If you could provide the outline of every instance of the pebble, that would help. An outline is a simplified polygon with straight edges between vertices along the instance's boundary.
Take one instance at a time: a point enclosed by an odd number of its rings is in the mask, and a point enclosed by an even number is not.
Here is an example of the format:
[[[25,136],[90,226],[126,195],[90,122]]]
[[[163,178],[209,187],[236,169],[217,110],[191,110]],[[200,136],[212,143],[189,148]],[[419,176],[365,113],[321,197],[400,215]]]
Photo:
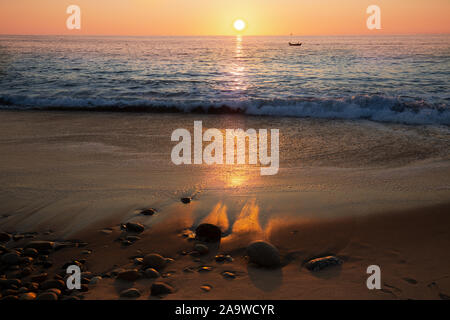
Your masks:
[[[192,199],[189,197],[183,197],[182,199],[181,197],[181,202],[185,204],[189,204],[190,203]]]
[[[311,271],[319,271],[327,267],[340,265],[344,262],[341,259],[335,256],[327,256],[325,257],[324,257],[313,259],[307,262],[305,265],[306,268]]]
[[[140,274],[138,270],[136,269],[129,269],[131,270],[126,270],[121,272],[117,275],[117,279],[119,279],[127,281],[134,281],[140,278]]]
[[[35,249],[39,251],[46,250],[52,250],[54,247],[54,242],[48,241],[31,241],[31,242],[27,244],[25,248],[31,248]]]
[[[250,262],[254,263],[260,266],[270,268],[278,267],[280,264],[280,256],[278,251],[272,244],[262,241],[255,241],[250,244],[247,248],[247,254],[249,258]]]
[[[203,291],[207,292],[211,291],[212,287],[209,285],[204,285],[200,287]]]
[[[214,225],[210,224],[200,224],[196,229],[196,239],[203,242],[208,242],[212,243],[219,242],[221,239],[221,229],[218,227]]]
[[[202,255],[208,254],[209,250],[208,246],[201,244],[197,244],[194,246],[194,250],[198,252],[201,256]]]
[[[17,279],[0,279],[0,288],[7,288],[5,289],[12,288],[17,288],[21,286],[21,280]]]
[[[135,288],[132,288],[124,290],[120,293],[120,297],[131,298],[137,298],[141,296],[141,294],[139,290]]]
[[[163,282],[154,282],[151,287],[151,294],[152,296],[156,296],[173,293],[174,292],[174,288],[168,284]]]
[[[152,208],[147,208],[149,209],[145,209],[140,212],[141,215],[150,216],[154,215],[156,212],[156,210]]]
[[[100,232],[106,235],[108,235],[112,233],[112,230],[106,229],[102,229],[104,230],[100,230]]]
[[[145,227],[141,224],[140,223],[136,223],[128,222],[125,226],[127,231],[129,232],[140,233],[144,231]]]
[[[58,300],[58,296],[53,292],[43,292],[45,293],[41,293],[37,298],[37,300],[45,300],[54,301]]]
[[[37,296],[36,293],[32,292],[26,292],[28,293],[23,293],[19,298],[19,300],[35,300]]]
[[[226,271],[221,274],[226,278],[231,279],[235,279],[236,277],[236,275],[232,272]]]
[[[153,268],[149,268],[145,270],[145,276],[148,278],[156,278],[160,277],[160,273],[156,270]]]
[[[5,232],[0,232],[0,242],[7,242],[11,240],[11,235]]]
[[[97,284],[101,279],[102,281],[102,277],[98,276],[93,277],[91,280],[90,278],[89,284],[93,285]]]
[[[25,256],[32,257],[34,258],[38,256],[38,251],[36,249],[32,248],[27,248],[23,251],[23,255]]]
[[[141,239],[140,237],[136,236],[128,236],[127,235],[126,240],[131,242],[135,242]]]
[[[199,267],[197,271],[200,272],[209,272],[213,270],[213,268],[209,266],[203,266]]]
[[[47,273],[42,273],[31,277],[31,281],[40,283],[45,281],[47,279],[48,275]]]
[[[11,253],[7,253],[1,256],[1,262],[8,265],[15,265],[19,264],[21,259],[19,255],[18,254],[14,252],[9,252]]]
[[[143,260],[143,264],[147,267],[149,267],[159,270],[165,267],[167,262],[166,263],[166,259],[160,255],[155,253],[153,253],[145,256],[144,256]]]
[[[54,288],[62,290],[65,289],[65,284],[62,280],[58,280],[54,279],[52,280],[47,280],[41,283],[40,285],[40,289],[43,290],[53,289]]]

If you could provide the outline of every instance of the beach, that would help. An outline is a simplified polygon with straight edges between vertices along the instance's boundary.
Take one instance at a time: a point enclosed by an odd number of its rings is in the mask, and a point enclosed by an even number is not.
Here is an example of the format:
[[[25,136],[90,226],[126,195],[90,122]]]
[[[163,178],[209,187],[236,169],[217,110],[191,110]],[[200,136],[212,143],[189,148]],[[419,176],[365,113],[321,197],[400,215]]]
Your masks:
[[[35,266],[33,272],[47,272],[49,277],[65,271],[60,268],[71,260],[81,260],[90,277],[102,276],[95,284],[87,281],[88,291],[81,293],[84,299],[118,299],[124,289],[134,287],[141,291],[140,299],[161,299],[150,295],[150,287],[154,281],[164,281],[174,289],[162,299],[448,299],[450,295],[450,259],[447,253],[450,245],[449,215],[450,175],[450,132],[447,125],[411,125],[363,120],[297,118],[232,114],[45,111],[1,111],[0,115],[0,168],[0,230],[18,237],[3,244],[8,250],[25,247],[32,240],[44,240],[67,245],[48,254],[51,266]],[[280,168],[277,175],[261,177],[258,165],[173,165],[170,156],[174,143],[170,139],[173,129],[182,128],[192,131],[194,121],[202,120],[204,128],[280,129]],[[266,240],[280,251],[281,267],[273,269],[259,268],[246,259],[246,246],[254,240]],[[138,279],[131,281],[117,279],[117,272],[141,267],[139,258],[156,252],[169,260],[157,280],[140,275]],[[200,255],[193,250],[196,241],[187,235],[203,223],[212,223],[222,230],[221,244],[207,244],[209,253]],[[344,263],[316,272],[308,271],[304,266],[308,260],[328,255],[336,255]],[[367,269],[370,265],[381,266],[382,290],[367,290]],[[142,224],[145,229],[129,242],[120,226],[129,222]],[[222,253],[231,256],[233,261],[217,262],[215,256]],[[154,208],[157,212],[149,217],[140,213],[145,208]],[[193,200],[186,204],[179,200],[188,196]],[[11,276],[19,270],[3,271]],[[231,272],[234,277],[227,277],[224,272]]]

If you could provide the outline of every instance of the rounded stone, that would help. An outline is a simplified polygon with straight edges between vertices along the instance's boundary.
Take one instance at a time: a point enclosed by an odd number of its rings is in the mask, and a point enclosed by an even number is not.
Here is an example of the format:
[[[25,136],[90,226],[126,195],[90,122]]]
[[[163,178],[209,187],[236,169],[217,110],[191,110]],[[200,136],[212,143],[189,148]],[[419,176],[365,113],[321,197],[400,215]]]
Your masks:
[[[23,293],[19,298],[19,300],[35,300],[37,296],[36,297],[36,293],[32,292],[26,292],[28,293]]]
[[[143,262],[144,266],[158,270],[159,270],[165,267],[167,262],[165,258],[158,254],[154,253],[153,253],[145,256],[144,255]]]
[[[0,242],[6,242],[10,241],[11,237],[11,235],[5,232],[0,232]]]
[[[127,281],[134,281],[140,278],[140,274],[138,270],[136,269],[129,269],[131,270],[126,270],[121,272],[117,275],[117,279],[119,279]]]
[[[280,256],[278,251],[276,247],[269,243],[262,241],[255,241],[248,245],[247,250],[247,254],[249,258],[249,261],[263,267],[272,268],[278,267],[280,264]]]
[[[221,229],[218,227],[214,225],[210,224],[200,224],[196,229],[196,239],[200,241],[213,243],[218,242],[221,240]]]
[[[43,292],[45,293],[41,293],[37,298],[37,300],[43,300],[54,301],[58,300],[58,296],[53,292]]]
[[[156,270],[153,268],[149,268],[145,270],[145,276],[148,278],[156,278],[160,277],[160,273]]]
[[[204,255],[208,253],[209,251],[209,250],[208,246],[201,244],[197,244],[194,246],[194,250],[198,252],[200,255]]]
[[[120,297],[129,298],[137,298],[141,296],[141,294],[139,290],[135,288],[132,288],[124,290],[120,293]]]
[[[141,224],[140,223],[136,223],[128,222],[125,226],[127,231],[136,233],[140,233],[144,231],[145,227]]]
[[[9,252],[11,253],[7,253],[1,256],[1,262],[8,265],[15,265],[19,264],[21,259],[19,255],[18,254],[14,252]]]
[[[156,296],[160,295],[169,294],[174,292],[174,288],[168,284],[163,282],[154,282],[151,287],[151,294],[152,296]]]

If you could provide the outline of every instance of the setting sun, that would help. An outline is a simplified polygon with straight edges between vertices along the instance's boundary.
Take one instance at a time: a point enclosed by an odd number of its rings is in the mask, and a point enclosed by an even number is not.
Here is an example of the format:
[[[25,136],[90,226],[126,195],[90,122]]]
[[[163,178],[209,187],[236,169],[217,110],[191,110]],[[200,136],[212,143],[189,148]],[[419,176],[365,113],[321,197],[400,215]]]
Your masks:
[[[239,19],[234,22],[234,28],[238,31],[242,31],[246,26],[246,24],[243,20]]]

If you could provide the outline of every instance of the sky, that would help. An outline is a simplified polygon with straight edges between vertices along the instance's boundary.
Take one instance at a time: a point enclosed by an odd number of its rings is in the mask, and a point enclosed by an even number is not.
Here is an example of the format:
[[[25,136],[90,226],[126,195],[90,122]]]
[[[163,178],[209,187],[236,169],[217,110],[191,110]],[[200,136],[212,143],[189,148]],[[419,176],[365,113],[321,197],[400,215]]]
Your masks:
[[[296,35],[395,34],[450,33],[450,0],[219,0],[60,0],[0,0],[0,34],[53,34],[110,35],[234,35],[238,33],[233,27],[233,22],[237,19],[245,20],[247,26],[241,35],[288,35],[292,33]],[[68,5],[78,5],[81,9],[81,30],[67,30],[66,21],[69,16],[66,12]],[[378,5],[381,9],[381,30],[368,30],[366,23],[368,16],[366,10],[369,5]]]

